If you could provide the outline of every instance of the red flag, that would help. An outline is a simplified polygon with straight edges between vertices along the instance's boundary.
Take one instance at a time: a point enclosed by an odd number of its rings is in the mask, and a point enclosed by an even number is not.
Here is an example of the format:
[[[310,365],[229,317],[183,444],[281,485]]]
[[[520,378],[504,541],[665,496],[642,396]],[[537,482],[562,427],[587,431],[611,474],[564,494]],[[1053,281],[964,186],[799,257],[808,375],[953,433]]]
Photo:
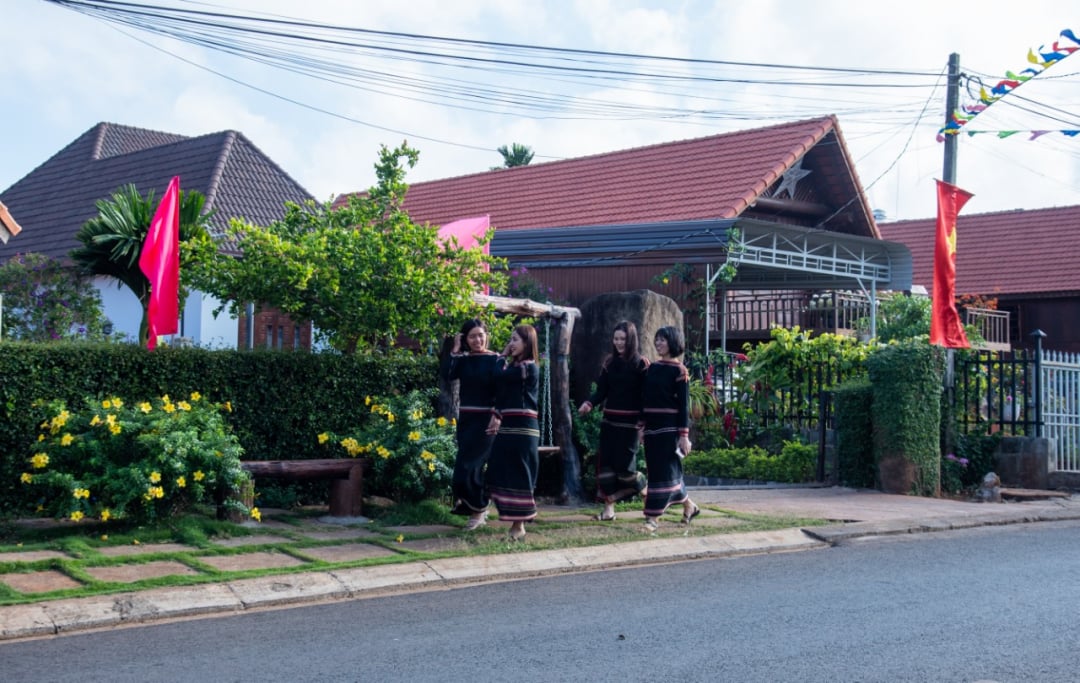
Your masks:
[[[461,219],[445,224],[439,228],[438,236],[448,246],[451,242],[451,238],[456,239],[459,248],[468,249],[474,247],[490,228],[490,215],[485,215],[480,217]],[[482,248],[482,252],[486,255],[490,254],[490,243],[485,243]],[[484,285],[484,293],[488,294],[489,287]]]
[[[155,349],[158,335],[171,334],[178,332],[179,299],[179,176],[172,178],[151,222],[139,259],[139,266],[150,282],[150,291],[148,307],[148,349]]]
[[[970,348],[955,302],[956,258],[956,222],[959,211],[973,195],[951,184],[937,180],[937,211],[930,339],[930,343],[951,348]]]

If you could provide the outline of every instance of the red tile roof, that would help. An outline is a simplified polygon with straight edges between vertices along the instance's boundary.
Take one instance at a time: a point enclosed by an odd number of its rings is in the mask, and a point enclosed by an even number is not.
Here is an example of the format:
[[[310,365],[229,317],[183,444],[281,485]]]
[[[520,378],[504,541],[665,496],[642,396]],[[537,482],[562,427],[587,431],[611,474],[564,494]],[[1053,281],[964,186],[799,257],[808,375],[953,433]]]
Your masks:
[[[828,172],[847,174],[845,179],[814,177],[823,192],[831,193],[837,207],[863,191],[854,176],[835,117],[831,116],[756,129],[544,163],[412,184],[404,204],[414,221],[440,225],[456,219],[487,214],[498,229],[535,228],[660,222],[738,217],[781,175],[828,134],[835,132],[837,144],[830,146],[828,154],[845,158],[829,164]],[[863,216],[857,233],[874,234],[873,221]]]
[[[1080,269],[1076,266],[1080,253],[1080,206],[1031,210],[1017,210],[984,214],[960,215],[957,221],[957,293],[981,295],[1051,293],[1059,294],[1080,292]],[[911,251],[914,269],[914,282],[932,288],[935,218],[879,224],[884,239],[905,244]]]

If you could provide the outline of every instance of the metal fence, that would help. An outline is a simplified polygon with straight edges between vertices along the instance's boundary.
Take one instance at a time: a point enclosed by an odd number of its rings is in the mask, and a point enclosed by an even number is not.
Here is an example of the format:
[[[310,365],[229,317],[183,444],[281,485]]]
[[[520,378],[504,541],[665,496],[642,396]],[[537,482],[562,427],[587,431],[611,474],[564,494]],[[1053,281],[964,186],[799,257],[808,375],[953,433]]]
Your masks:
[[[1055,351],[1042,351],[1040,381],[1038,395],[1041,420],[1041,435],[1056,440],[1056,470],[1080,472],[1080,354]]]

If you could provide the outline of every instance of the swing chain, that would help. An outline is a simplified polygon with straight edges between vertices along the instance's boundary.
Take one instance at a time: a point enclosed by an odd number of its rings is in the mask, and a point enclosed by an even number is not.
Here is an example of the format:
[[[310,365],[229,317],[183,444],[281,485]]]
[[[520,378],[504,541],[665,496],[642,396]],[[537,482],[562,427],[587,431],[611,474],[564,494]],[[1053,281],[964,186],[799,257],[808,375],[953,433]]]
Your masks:
[[[551,400],[551,359],[550,336],[551,321],[548,317],[544,330],[545,337],[544,342],[544,362],[543,367],[544,379],[540,389],[542,394],[540,398],[542,413],[542,432],[544,439],[541,445],[549,446],[553,444],[553,434]]]

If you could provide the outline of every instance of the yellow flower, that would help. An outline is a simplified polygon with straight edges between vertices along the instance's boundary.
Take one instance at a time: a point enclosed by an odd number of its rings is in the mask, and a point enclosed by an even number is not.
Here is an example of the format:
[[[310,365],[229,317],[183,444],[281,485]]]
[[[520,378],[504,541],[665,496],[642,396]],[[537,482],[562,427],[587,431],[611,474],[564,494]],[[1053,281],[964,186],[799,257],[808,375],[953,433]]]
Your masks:
[[[182,400],[176,404],[179,409],[183,411],[190,411],[191,407],[187,401]]]
[[[108,537],[109,538],[107,534],[102,534],[100,538],[103,541],[108,541]]]
[[[161,480],[161,474],[156,471],[152,471],[149,477],[151,483],[159,483]]]
[[[121,424],[113,424],[108,427],[111,434],[114,435],[120,434],[122,430]]]
[[[232,412],[232,408],[231,401],[226,401],[224,405],[226,411],[231,413]]]
[[[199,392],[195,391],[190,394],[190,400],[194,402],[198,402],[201,398],[201,394]]]
[[[350,437],[342,440],[340,444],[347,451],[350,456],[355,457],[362,452],[361,446],[355,438]]]
[[[365,406],[370,406],[372,402],[372,400],[371,396],[366,396],[365,399]]]
[[[390,458],[391,452],[383,446],[379,445],[376,451],[378,455],[385,459]]]
[[[451,418],[451,425],[456,426],[457,422],[456,418]]]
[[[138,539],[133,539],[132,542],[133,545],[139,545],[140,543]]]
[[[110,409],[112,406],[112,402],[108,399],[106,399],[102,401],[102,407],[105,409]]]
[[[111,513],[109,509],[103,509],[100,514],[101,521],[106,522],[112,517]],[[103,536],[103,540],[107,540],[107,536]]]
[[[82,498],[89,498],[90,493],[88,489],[82,488],[75,488],[73,491],[73,497],[77,499]]]
[[[421,452],[421,458],[426,461],[433,461],[436,457],[436,455],[429,451],[425,450]]]
[[[123,403],[120,398],[114,397],[113,396],[112,401],[113,407],[117,409],[121,408],[123,405]]]
[[[173,413],[175,410],[174,404],[167,402],[163,404],[162,408],[165,412],[169,413]]]
[[[150,498],[163,498],[164,492],[163,487],[157,486],[148,488],[148,494]]]
[[[436,421],[437,426],[440,427],[444,427],[448,424],[448,420],[444,417],[440,416]]]
[[[91,420],[89,424],[91,425],[89,426],[96,426],[102,423],[100,416],[95,414],[95,415]],[[109,416],[112,417],[112,415]]]
[[[434,462],[429,462],[428,465],[428,470],[431,472],[435,472],[436,468],[436,466]]]
[[[70,433],[66,433],[61,437],[60,444],[62,446],[68,446],[75,440]]]
[[[23,483],[31,483],[33,480],[33,476],[29,473],[23,472],[20,477],[20,481]]]
[[[417,431],[413,431],[408,434],[408,440],[413,441],[419,441],[421,437],[420,433]]]
[[[395,539],[397,543],[402,543],[404,539],[404,535],[400,534]]]
[[[152,409],[152,405],[148,402],[143,402],[138,405],[139,410],[145,414],[151,413]]]
[[[105,419],[105,423],[110,426],[116,424],[116,414],[108,414]]]
[[[261,522],[261,512],[257,507],[253,507],[250,512],[250,516],[257,522]]]
[[[388,411],[386,413],[386,417],[388,422],[393,423],[396,419],[395,415],[392,412]]]
[[[37,441],[40,442],[45,440],[45,435],[43,434],[39,434],[38,437]]]
[[[179,488],[183,488],[186,487],[186,478],[183,476],[181,476],[176,479],[176,483]]]
[[[328,433],[324,432],[317,435],[318,443],[323,444],[327,442],[330,438]]]
[[[79,522],[84,516],[84,512],[76,510],[70,514],[70,518],[72,521]]]
[[[168,394],[166,394],[161,397],[162,402],[165,403],[169,403],[172,401],[171,400]]]
[[[423,416],[423,412],[419,409],[415,409],[411,414],[412,419],[414,420],[418,420],[422,418]]]
[[[665,286],[666,285],[669,283],[669,279],[668,277],[664,277],[663,279],[662,277],[662,282]]]
[[[43,453],[39,453],[32,456],[31,461],[33,468],[38,469],[42,469],[46,467],[49,462],[49,456]]]
[[[193,473],[193,477],[196,482],[200,482],[205,478],[205,474],[200,470],[198,470]]]

